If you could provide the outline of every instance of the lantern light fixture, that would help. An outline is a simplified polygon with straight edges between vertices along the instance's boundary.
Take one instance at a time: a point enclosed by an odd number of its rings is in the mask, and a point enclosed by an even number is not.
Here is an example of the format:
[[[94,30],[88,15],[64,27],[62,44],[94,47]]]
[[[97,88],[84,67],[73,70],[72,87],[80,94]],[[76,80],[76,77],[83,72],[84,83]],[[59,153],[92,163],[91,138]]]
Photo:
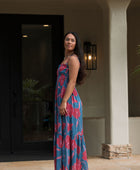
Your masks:
[[[84,42],[84,57],[86,65],[86,69],[89,70],[96,70],[97,68],[97,45],[95,44],[90,43],[92,42]]]

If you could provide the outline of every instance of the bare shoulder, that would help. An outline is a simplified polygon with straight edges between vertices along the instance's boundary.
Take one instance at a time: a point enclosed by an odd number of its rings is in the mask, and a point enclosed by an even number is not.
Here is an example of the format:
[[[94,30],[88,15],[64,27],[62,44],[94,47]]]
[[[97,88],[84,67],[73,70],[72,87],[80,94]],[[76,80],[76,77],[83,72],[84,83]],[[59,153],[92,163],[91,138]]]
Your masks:
[[[79,65],[80,63],[78,57],[76,54],[73,54],[69,59],[68,64],[70,65],[74,65],[72,64],[76,65],[74,64]]]

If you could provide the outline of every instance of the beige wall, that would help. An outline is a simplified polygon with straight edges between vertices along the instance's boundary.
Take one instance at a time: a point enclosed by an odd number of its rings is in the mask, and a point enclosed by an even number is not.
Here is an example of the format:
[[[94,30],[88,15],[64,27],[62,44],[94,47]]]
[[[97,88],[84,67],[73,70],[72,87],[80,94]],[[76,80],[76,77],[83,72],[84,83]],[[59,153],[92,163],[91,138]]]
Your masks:
[[[87,71],[87,78],[85,82],[86,83],[81,86],[76,87],[78,90],[84,105],[83,107],[84,111],[83,116],[86,117],[104,117],[104,102],[105,98],[104,93],[104,64],[105,56],[101,55],[102,31],[102,18],[101,11],[99,10],[88,11],[90,12],[84,11],[80,11],[76,10],[78,11],[73,11],[72,16],[68,10],[64,16],[65,20],[65,32],[70,31],[70,30],[78,32],[79,35],[83,44],[84,41],[90,41],[93,43],[97,43],[97,70]]]
[[[88,11],[84,8],[82,8],[83,10],[76,8],[72,10],[65,10],[64,19],[65,19],[64,24],[65,22],[65,33],[68,31],[76,31],[79,35],[83,44],[84,41],[90,41],[93,43],[97,43],[97,70],[89,71],[87,71],[87,75],[88,75],[85,82],[82,86],[78,86],[77,88],[81,98],[83,102],[83,117],[84,117],[83,121],[84,131],[86,143],[87,150],[87,154],[91,156],[96,155],[101,155],[101,144],[105,142],[105,122],[104,118],[105,112],[105,86],[104,88],[105,83],[104,70],[105,57],[102,53],[102,14],[101,9],[97,6],[98,7],[93,6],[93,10]],[[89,118],[89,119],[86,117],[92,117],[91,119]]]
[[[84,129],[84,133],[86,142],[87,152],[88,156],[94,156],[92,155],[100,156],[102,153],[102,149],[101,144],[104,143],[105,143],[105,119],[103,118],[95,118],[97,119],[93,118],[93,119],[91,118],[87,119],[89,118],[84,118],[84,125],[83,123]]]
[[[129,141],[133,148],[133,154],[140,154],[140,117],[134,118],[135,117],[131,117],[130,119],[129,117]]]
[[[70,30],[78,32],[79,35],[83,44],[84,41],[90,41],[93,43],[97,43],[97,70],[89,71],[87,71],[87,75],[88,75],[85,82],[82,86],[78,86],[77,88],[81,98],[83,102],[83,117],[84,117],[83,121],[84,131],[86,143],[87,150],[87,154],[91,156],[94,155],[101,155],[101,144],[105,142],[105,122],[104,117],[105,111],[104,113],[105,107],[105,93],[104,80],[105,82],[104,75],[104,69],[105,57],[102,53],[102,14],[101,9],[97,6],[94,5],[92,10],[87,11],[85,8],[81,8],[84,10],[77,10],[75,6],[75,8],[72,12],[72,14],[70,10],[66,10],[64,17],[65,19],[65,32],[70,31]],[[88,117],[93,117],[90,119],[86,118]]]

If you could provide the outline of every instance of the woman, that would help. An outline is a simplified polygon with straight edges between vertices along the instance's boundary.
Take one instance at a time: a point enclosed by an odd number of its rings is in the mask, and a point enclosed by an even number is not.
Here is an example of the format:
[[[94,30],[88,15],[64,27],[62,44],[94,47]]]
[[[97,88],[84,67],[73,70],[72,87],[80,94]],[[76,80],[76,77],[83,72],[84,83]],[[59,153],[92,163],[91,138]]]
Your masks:
[[[79,38],[75,32],[69,32],[64,36],[64,40],[65,56],[63,62],[59,66],[57,70],[57,78],[55,94],[55,120],[54,143],[54,156],[55,170],[88,170],[87,156],[86,149],[85,141],[83,133],[82,107],[82,102],[76,89],[74,85],[83,83],[83,79],[85,76],[85,71],[84,73],[85,66],[82,49]]]

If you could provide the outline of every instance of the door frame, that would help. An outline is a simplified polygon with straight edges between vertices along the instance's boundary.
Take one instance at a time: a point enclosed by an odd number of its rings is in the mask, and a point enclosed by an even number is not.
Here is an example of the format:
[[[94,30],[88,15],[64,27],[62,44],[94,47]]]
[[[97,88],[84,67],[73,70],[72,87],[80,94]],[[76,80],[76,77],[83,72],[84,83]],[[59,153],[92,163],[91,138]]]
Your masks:
[[[15,14],[0,14],[0,17],[1,21],[7,21],[11,26],[13,31],[13,35],[11,35],[10,45],[12,50],[11,51],[10,63],[10,71],[9,80],[10,84],[9,111],[9,119],[10,137],[10,151],[11,153],[34,152],[51,152],[53,149],[53,143],[51,142],[41,142],[27,143],[23,143],[22,120],[22,56],[21,49],[22,45],[21,38],[22,37],[21,32],[21,25],[24,24],[47,24],[45,23],[52,25],[52,52],[54,69],[53,70],[54,79],[53,80],[55,86],[57,68],[63,58],[64,53],[63,52],[63,46],[64,24],[64,16],[62,15],[37,15]]]

